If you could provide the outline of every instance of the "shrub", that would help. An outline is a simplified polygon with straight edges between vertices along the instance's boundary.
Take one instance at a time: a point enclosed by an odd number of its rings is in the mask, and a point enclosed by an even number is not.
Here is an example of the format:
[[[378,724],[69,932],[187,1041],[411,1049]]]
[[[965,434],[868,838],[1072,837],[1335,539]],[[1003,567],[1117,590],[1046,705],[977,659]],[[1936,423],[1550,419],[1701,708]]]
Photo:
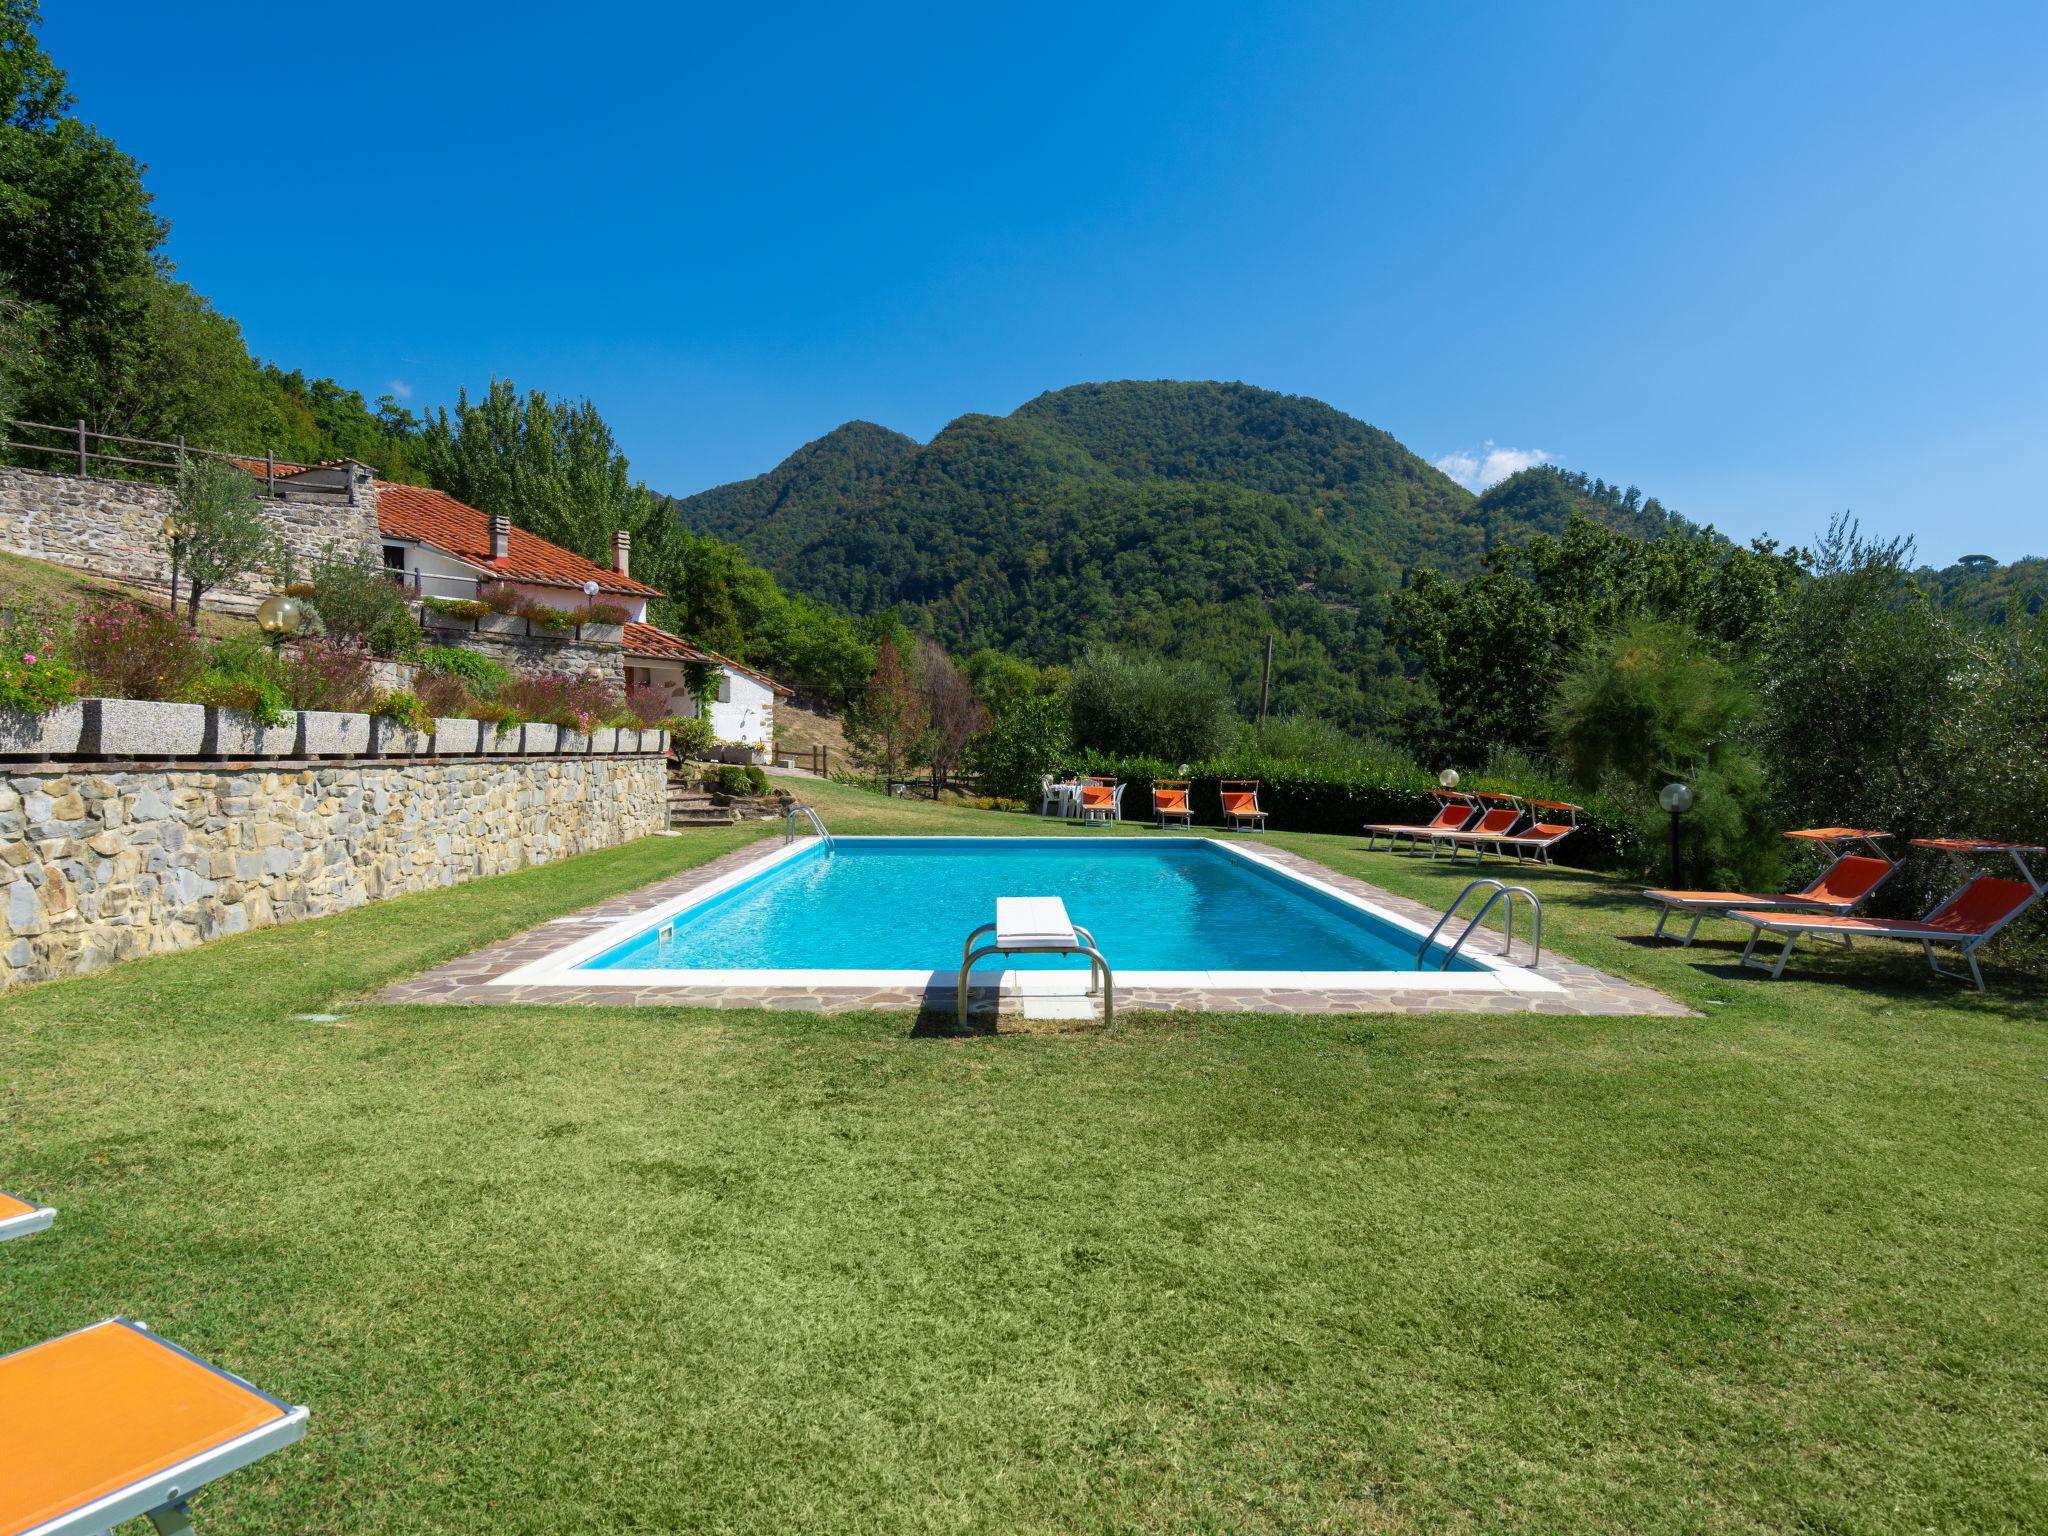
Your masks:
[[[681,757],[691,757],[709,749],[713,741],[713,731],[709,720],[703,716],[682,716],[670,715],[660,722],[660,727],[671,734],[670,748]]]
[[[764,769],[757,764],[744,765],[744,774],[749,791],[756,796],[765,796],[769,791],[769,779]]]
[[[1225,752],[1236,737],[1238,722],[1225,680],[1210,668],[1100,650],[1088,652],[1074,668],[1067,696],[1072,739],[1083,748],[1118,755],[1194,761]]]
[[[477,718],[473,711],[477,702],[461,678],[447,673],[430,673],[423,670],[415,684],[414,692],[425,710],[432,716],[450,718]]]
[[[420,652],[418,660],[421,674],[454,678],[478,695],[486,697],[494,696],[516,675],[512,669],[479,652],[459,647],[429,647]]]
[[[315,636],[298,644],[295,654],[284,664],[283,686],[293,708],[309,710],[356,711],[365,710],[377,695],[372,680],[372,657],[366,648],[347,641]]]
[[[486,603],[468,599],[453,599],[429,596],[422,599],[422,606],[431,611],[460,619],[473,620],[493,611]]]
[[[501,701],[489,700],[485,701],[472,701],[469,707],[462,712],[465,716],[493,725],[498,735],[504,735],[521,723],[521,716],[515,708]]]
[[[52,652],[43,624],[25,618],[0,624],[0,709],[39,714],[74,700],[85,685],[82,676]]]
[[[523,604],[528,601],[515,586],[504,583],[489,583],[479,587],[476,597],[486,611],[502,616],[512,616],[519,613]]]
[[[635,684],[627,688],[624,701],[625,711],[640,726],[651,729],[656,728],[671,712],[670,700],[664,690],[649,684]]]
[[[629,611],[622,606],[606,603],[596,603],[586,609],[584,622],[611,625],[623,625],[629,621]]]
[[[501,698],[527,720],[553,724],[579,732],[589,732],[619,709],[619,697],[602,677],[591,671],[572,678],[550,673],[524,672],[518,674],[502,689]]]
[[[369,712],[375,716],[424,732],[433,730],[435,715],[412,691],[394,690],[383,694],[373,701]]]
[[[556,607],[527,598],[514,611],[531,623],[552,632],[563,632],[577,627],[580,617],[576,612]]]
[[[264,725],[276,727],[290,723],[292,708],[285,678],[285,664],[276,651],[253,636],[219,642],[208,655],[206,669],[183,693],[184,700],[247,713]]]
[[[725,764],[711,770],[706,776],[708,781],[720,793],[732,796],[762,796],[767,794],[769,781],[764,771],[757,765]]]
[[[419,629],[408,610],[404,592],[378,558],[367,553],[341,553],[330,545],[313,567],[311,575],[314,592],[311,602],[324,631],[330,636],[362,644],[378,656],[408,655],[419,647]]]
[[[989,726],[968,741],[964,754],[965,767],[985,793],[1039,803],[1041,775],[1053,772],[1072,749],[1065,701],[1058,696],[1026,693],[1014,696],[998,708]]]
[[[97,696],[151,700],[180,699],[207,665],[202,643],[178,617],[165,609],[124,601],[81,614],[71,628],[66,645],[68,662],[83,676],[88,691]]]

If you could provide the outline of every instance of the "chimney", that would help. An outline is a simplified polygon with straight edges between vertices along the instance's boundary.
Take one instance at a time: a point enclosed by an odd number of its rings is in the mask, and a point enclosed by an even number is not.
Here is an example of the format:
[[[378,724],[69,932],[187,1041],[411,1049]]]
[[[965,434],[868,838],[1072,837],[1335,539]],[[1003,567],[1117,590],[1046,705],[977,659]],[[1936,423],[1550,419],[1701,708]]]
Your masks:
[[[622,529],[613,531],[611,538],[611,568],[622,577],[630,576],[630,555],[631,537],[628,531]]]
[[[502,515],[494,515],[491,519],[491,557],[494,562],[506,559],[509,554],[511,525],[509,517]]]

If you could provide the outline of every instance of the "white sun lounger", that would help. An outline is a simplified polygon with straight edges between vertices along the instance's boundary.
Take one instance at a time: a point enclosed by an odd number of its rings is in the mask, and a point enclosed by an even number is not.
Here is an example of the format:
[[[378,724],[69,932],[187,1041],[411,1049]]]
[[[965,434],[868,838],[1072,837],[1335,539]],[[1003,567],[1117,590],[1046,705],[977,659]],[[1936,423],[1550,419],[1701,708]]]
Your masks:
[[[1089,930],[1073,925],[1060,897],[1003,897],[997,899],[997,920],[974,930],[967,938],[958,977],[957,1012],[963,1024],[968,1016],[969,973],[976,962],[995,954],[1041,953],[1084,954],[1091,960],[1091,995],[1100,987],[1104,997],[1105,1028],[1114,1027],[1114,982],[1109,966]],[[994,935],[977,950],[977,941],[990,934]]]
[[[287,1405],[125,1319],[115,1318],[0,1357],[0,1532],[8,1536],[89,1536],[145,1515],[162,1536],[188,1536],[192,1529],[187,1501],[200,1487],[303,1437],[309,1410]]]
[[[0,1190],[0,1241],[24,1237],[52,1226],[56,1213],[54,1208],[38,1205]]]

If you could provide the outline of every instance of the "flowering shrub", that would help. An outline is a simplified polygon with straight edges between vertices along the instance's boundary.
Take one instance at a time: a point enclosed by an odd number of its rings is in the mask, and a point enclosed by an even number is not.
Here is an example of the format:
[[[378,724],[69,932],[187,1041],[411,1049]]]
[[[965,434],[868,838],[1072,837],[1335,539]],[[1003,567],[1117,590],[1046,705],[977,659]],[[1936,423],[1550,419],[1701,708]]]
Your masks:
[[[693,756],[709,749],[713,741],[713,731],[709,720],[703,716],[679,716],[671,715],[661,722],[660,728],[668,730],[671,736],[671,749],[681,757]]]
[[[519,613],[523,604],[529,601],[514,587],[505,583],[491,583],[478,587],[477,599],[487,611],[504,616],[511,616]]]
[[[296,654],[284,666],[284,689],[293,708],[309,710],[361,711],[375,698],[370,652],[358,644],[317,636],[299,643]]]
[[[431,611],[460,619],[473,620],[494,611],[490,606],[481,601],[428,596],[422,599],[422,605]]]
[[[627,689],[624,701],[624,711],[640,728],[655,729],[672,711],[666,691],[649,684],[634,684]]]
[[[180,699],[205,668],[206,658],[200,641],[179,617],[164,609],[133,602],[117,602],[103,609],[80,613],[68,638],[69,663],[84,677],[86,691],[97,696],[150,700]]]
[[[434,729],[435,715],[415,693],[404,691],[392,691],[379,696],[371,706],[370,714],[423,732]]]
[[[266,727],[283,727],[291,722],[292,712],[284,689],[275,680],[245,675],[237,675],[210,668],[185,691],[184,701],[247,713]]]
[[[587,608],[584,617],[584,622],[597,624],[622,625],[629,622],[629,614],[627,609],[616,604],[596,603]]]
[[[38,714],[71,701],[82,690],[83,678],[53,653],[43,623],[22,619],[0,624],[0,708]]]
[[[582,617],[576,612],[559,608],[530,599],[523,602],[515,611],[532,623],[550,631],[559,632],[576,627]]]
[[[432,716],[450,718],[476,718],[472,708],[477,702],[460,677],[446,673],[430,673],[423,671],[416,680],[414,693],[425,710]]]
[[[572,679],[557,674],[525,672],[515,677],[501,692],[500,698],[526,720],[553,724],[585,734],[616,713],[620,703],[618,696],[598,673],[588,671]]]

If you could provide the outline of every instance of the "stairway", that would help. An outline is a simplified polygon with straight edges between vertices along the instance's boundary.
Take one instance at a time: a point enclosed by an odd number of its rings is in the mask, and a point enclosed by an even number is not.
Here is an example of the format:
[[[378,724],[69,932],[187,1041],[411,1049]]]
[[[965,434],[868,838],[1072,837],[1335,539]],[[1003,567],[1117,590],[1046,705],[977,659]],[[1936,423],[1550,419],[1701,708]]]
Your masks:
[[[712,796],[702,789],[672,781],[667,786],[668,808],[668,826],[672,829],[695,826],[732,825],[738,818],[730,807],[715,803]]]

